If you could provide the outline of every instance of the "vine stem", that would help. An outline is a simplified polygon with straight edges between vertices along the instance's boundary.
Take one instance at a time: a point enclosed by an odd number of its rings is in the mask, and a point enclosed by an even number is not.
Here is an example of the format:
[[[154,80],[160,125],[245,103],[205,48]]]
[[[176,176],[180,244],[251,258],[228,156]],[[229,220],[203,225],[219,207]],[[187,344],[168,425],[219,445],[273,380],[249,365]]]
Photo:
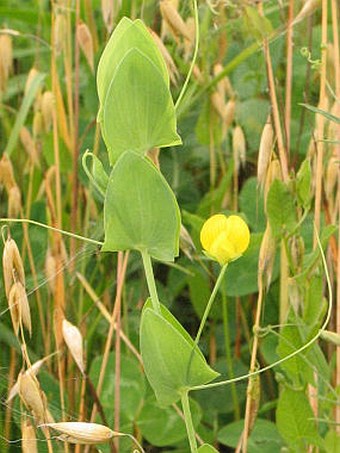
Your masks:
[[[198,450],[197,445],[195,434],[195,430],[193,424],[189,400],[188,391],[185,391],[182,393],[181,400],[183,410],[185,423],[188,437],[190,448],[191,453],[197,453]]]
[[[217,279],[214,287],[208,302],[201,320],[200,324],[195,340],[195,346],[197,346],[199,342],[201,336],[207,319],[213,303],[215,299],[222,282],[228,265],[228,263],[224,265],[223,265],[221,269],[220,273]]]
[[[154,275],[152,265],[151,258],[148,252],[145,249],[140,251],[142,256],[143,264],[146,278],[150,296],[153,308],[156,313],[161,314],[160,302],[159,301]]]

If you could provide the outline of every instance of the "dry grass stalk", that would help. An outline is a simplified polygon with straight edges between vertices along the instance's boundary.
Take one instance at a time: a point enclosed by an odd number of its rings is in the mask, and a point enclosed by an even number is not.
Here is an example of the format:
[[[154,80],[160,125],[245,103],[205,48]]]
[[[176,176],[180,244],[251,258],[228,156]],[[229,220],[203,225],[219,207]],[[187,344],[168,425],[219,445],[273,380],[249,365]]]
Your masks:
[[[188,29],[186,24],[182,18],[171,0],[162,0],[160,3],[160,10],[162,17],[166,24],[168,29],[176,41],[179,42],[180,37],[186,38],[190,42],[192,38],[190,32]]]
[[[272,154],[274,142],[274,131],[269,117],[264,127],[262,132],[260,141],[258,158],[257,169],[257,177],[259,186],[263,188],[265,183],[269,165],[271,161]]]
[[[296,24],[309,16],[320,6],[321,0],[307,0],[302,7],[302,8],[295,18],[292,25],[296,25]]]
[[[50,91],[46,91],[42,94],[41,101],[41,106],[40,104],[41,109],[44,127],[45,131],[48,132],[51,130],[52,123],[53,117],[53,113],[55,109],[55,98],[52,92]]]
[[[37,440],[35,430],[33,426],[29,420],[25,418],[22,422],[21,425],[22,441],[21,439],[22,453],[38,453]]]
[[[50,291],[54,294],[55,288],[55,282],[57,270],[56,260],[50,248],[48,248],[45,259],[45,274],[47,279],[47,283]]]
[[[94,56],[93,41],[91,33],[87,25],[83,21],[77,25],[76,34],[77,39],[80,47],[91,69],[92,73],[94,73]]]
[[[36,139],[40,137],[42,135],[44,127],[43,126],[43,121],[42,114],[40,110],[36,110],[34,114],[33,121],[32,129],[34,138]]]
[[[19,395],[27,409],[31,412],[33,416],[37,423],[41,424],[47,422],[50,418],[47,411],[47,404],[46,397],[44,393],[41,389],[38,381],[36,377],[33,373],[21,373],[18,378],[19,390]]]
[[[177,68],[173,60],[171,55],[168,51],[166,47],[160,37],[150,28],[148,29],[155,42],[163,57],[167,66],[170,77],[171,80],[174,85],[177,85],[177,82],[179,77],[179,73]]]
[[[65,41],[66,31],[67,27],[66,20],[64,13],[60,12],[58,12],[55,17],[54,28],[54,39],[53,43],[54,47],[54,51],[57,56],[61,54],[64,49],[65,45]]]
[[[50,423],[42,424],[41,427],[51,428],[61,434],[60,439],[72,443],[90,445],[109,442],[114,436],[122,436],[123,434],[116,432],[105,426],[97,423],[75,422],[61,422],[59,423]]]
[[[0,34],[0,92],[6,91],[7,82],[10,74],[12,70],[13,62],[12,39],[8,34]]]
[[[240,167],[240,166],[244,167],[246,162],[246,142],[243,130],[242,130],[241,126],[238,125],[233,129],[232,142],[233,155],[234,159],[235,171],[238,172]]]
[[[63,337],[66,344],[71,354],[82,374],[86,373],[85,372],[85,367],[83,357],[83,339],[81,334],[78,328],[65,319],[64,319],[62,323],[62,327]]]

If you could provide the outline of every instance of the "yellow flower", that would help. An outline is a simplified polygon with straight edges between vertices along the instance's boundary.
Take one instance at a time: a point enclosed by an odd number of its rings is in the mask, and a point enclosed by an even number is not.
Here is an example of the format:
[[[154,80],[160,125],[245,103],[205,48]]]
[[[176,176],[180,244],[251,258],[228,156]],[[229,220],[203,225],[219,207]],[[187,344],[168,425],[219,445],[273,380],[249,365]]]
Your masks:
[[[201,230],[200,239],[205,252],[209,257],[217,261],[222,265],[238,258],[242,255],[249,246],[250,236],[249,228],[242,218],[236,215],[232,215],[228,217],[222,214],[216,214],[209,218],[204,224]]]

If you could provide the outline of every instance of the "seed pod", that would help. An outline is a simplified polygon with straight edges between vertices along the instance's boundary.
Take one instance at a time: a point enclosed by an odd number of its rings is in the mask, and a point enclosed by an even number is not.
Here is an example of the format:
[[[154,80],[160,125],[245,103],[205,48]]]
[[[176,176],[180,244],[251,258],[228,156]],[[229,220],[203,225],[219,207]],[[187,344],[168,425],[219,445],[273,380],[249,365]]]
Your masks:
[[[269,223],[267,223],[266,229],[264,234],[262,240],[260,248],[258,266],[258,285],[260,288],[260,279],[263,279],[266,290],[269,288],[271,281],[274,264],[276,247],[275,246],[275,240],[272,234],[271,228]]]
[[[7,155],[8,154],[3,154],[0,160],[0,187],[1,185],[5,186],[7,193],[10,189],[10,188],[16,184],[15,181],[12,163]]]
[[[21,443],[22,449],[22,453],[38,453],[37,442],[37,440],[34,428],[29,419],[24,419],[21,424],[21,428],[22,438]]]
[[[82,22],[77,25],[76,34],[77,39],[80,47],[91,69],[92,73],[94,73],[94,56],[93,41],[91,33],[88,27],[85,23]]]
[[[13,62],[12,39],[9,35],[5,34],[0,34],[0,92],[5,91],[10,72],[12,71]]]
[[[46,361],[47,357],[46,358],[39,360],[36,362],[23,373],[26,374],[31,374],[35,376],[36,376],[44,362]],[[16,382],[12,387],[9,392],[6,402],[7,403],[9,403],[19,392],[19,380],[20,374]]]
[[[113,437],[125,435],[121,433],[113,431],[106,426],[94,423],[78,422],[60,422],[58,423],[47,423],[40,426],[41,427],[51,428],[60,433],[61,433],[60,439],[75,444],[85,444],[89,445],[109,442]]]
[[[295,18],[292,25],[294,25],[301,21],[305,18],[312,14],[319,6],[320,4],[320,0],[307,0],[304,4],[302,8]]]
[[[30,309],[27,297],[26,292],[22,284],[18,281],[13,284],[9,294],[8,303],[11,315],[13,326],[17,336],[20,324],[21,323],[26,327],[29,332],[30,336],[32,332],[31,320]]]
[[[232,141],[233,153],[235,166],[235,170],[238,172],[240,164],[244,167],[246,162],[246,143],[244,134],[242,129],[239,125],[234,128],[233,132]]]
[[[216,91],[212,93],[210,98],[211,100],[211,102],[215,110],[218,114],[222,120],[223,120],[225,116],[225,112],[226,106],[224,100],[219,91]]]
[[[269,118],[263,129],[261,136],[259,149],[257,170],[257,174],[258,184],[263,188],[265,182],[268,169],[271,159],[274,141],[274,132]]]
[[[51,128],[52,124],[53,114],[55,107],[55,99],[54,94],[50,91],[45,91],[42,96],[41,101],[41,109],[43,120],[44,128],[46,132],[49,132]]]
[[[23,263],[17,246],[14,240],[9,237],[6,241],[4,246],[3,255],[3,271],[4,277],[5,291],[7,299],[9,298],[9,294],[11,289],[13,285],[16,281],[21,283],[25,288],[25,275]]]
[[[170,77],[171,80],[174,85],[177,85],[177,81],[179,77],[179,73],[177,68],[171,56],[166,47],[161,39],[151,28],[148,29],[151,35],[162,55],[165,61]]]
[[[25,85],[24,94],[26,96],[30,89],[31,84],[32,82],[38,74],[39,73],[37,69],[33,67],[32,67],[28,74]]]
[[[64,319],[62,323],[62,327],[63,337],[66,344],[71,354],[82,374],[84,374],[85,370],[83,358],[83,347],[82,345],[83,341],[82,336],[78,328],[65,319]]]
[[[235,113],[236,103],[234,99],[230,99],[225,106],[224,113],[224,125],[226,129],[228,129],[232,123],[234,119]]]
[[[184,53],[183,58],[184,56],[184,61],[188,61],[190,57],[192,54],[195,41],[196,32],[195,21],[193,17],[188,17],[185,23],[187,31],[190,36],[190,39],[184,39]]]
[[[19,393],[20,397],[28,410],[32,413],[37,423],[44,423],[46,420],[46,398],[40,387],[39,383],[37,379],[33,374],[21,373],[18,378],[19,386]]]
[[[18,217],[19,214],[21,210],[22,205],[21,204],[21,195],[19,187],[17,185],[13,185],[8,192],[8,216],[9,218],[13,218]]]
[[[43,121],[42,114],[40,110],[36,110],[38,111],[35,111],[33,119],[33,125],[32,127],[33,135],[35,139],[41,136],[41,135],[43,131]]]
[[[160,11],[162,16],[174,38],[177,39],[180,35],[190,41],[191,41],[191,37],[186,25],[179,13],[174,5],[171,0],[162,0],[160,3]]]
[[[109,34],[110,33],[112,32],[114,20],[121,6],[121,0],[114,0],[116,1],[108,0],[101,0],[101,5],[102,15],[105,25]]]

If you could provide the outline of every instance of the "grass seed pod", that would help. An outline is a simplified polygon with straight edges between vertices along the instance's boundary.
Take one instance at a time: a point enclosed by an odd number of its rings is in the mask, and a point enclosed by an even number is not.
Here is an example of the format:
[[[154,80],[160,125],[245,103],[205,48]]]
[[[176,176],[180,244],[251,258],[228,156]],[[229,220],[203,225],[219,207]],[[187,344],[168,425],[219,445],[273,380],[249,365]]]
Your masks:
[[[167,66],[171,81],[176,85],[179,77],[179,73],[177,68],[170,53],[168,51],[166,47],[160,37],[153,30],[149,28],[148,30],[161,53]]]
[[[235,170],[238,172],[240,165],[244,168],[246,161],[246,143],[244,134],[242,129],[238,124],[233,130],[232,140],[233,156],[234,156]]]
[[[41,109],[44,127],[45,131],[48,132],[50,131],[52,124],[53,117],[53,113],[55,108],[55,99],[54,94],[50,91],[46,91],[42,94],[41,103]]]
[[[44,362],[45,362],[46,358],[37,361],[23,373],[26,374],[32,374],[36,376]],[[19,392],[19,376],[17,380],[10,390],[8,396],[5,403],[9,403]]]
[[[161,14],[169,29],[173,35],[176,40],[180,35],[191,42],[191,36],[186,24],[178,12],[171,0],[162,0],[160,3],[160,8]]]
[[[76,34],[77,40],[82,51],[91,69],[92,73],[94,73],[94,56],[93,41],[91,33],[87,25],[83,21],[77,25]]]
[[[37,379],[33,374],[21,373],[18,378],[19,388],[19,393],[20,397],[28,410],[32,413],[37,423],[44,423],[46,420],[46,398],[40,387],[39,383]]]
[[[47,423],[40,426],[41,427],[51,428],[61,434],[60,439],[71,443],[78,444],[92,445],[109,442],[113,437],[122,435],[122,434],[111,430],[111,429],[103,425],[95,423],[77,422],[60,422],[58,423]]]
[[[7,192],[11,189],[10,188],[16,184],[15,181],[12,163],[7,155],[8,154],[3,154],[0,160],[0,186],[4,186],[5,187]]]
[[[257,170],[257,174],[258,184],[263,188],[265,182],[268,169],[271,159],[274,141],[274,131],[269,118],[264,127],[262,132],[260,141],[258,159]]]
[[[224,117],[223,115],[224,121],[224,126],[225,126],[227,130],[231,125],[234,120],[235,114],[236,103],[234,99],[230,99],[225,106],[224,111]]]
[[[83,356],[83,341],[82,336],[78,328],[65,319],[64,319],[62,323],[62,331],[64,340],[72,356],[81,372],[84,374],[85,370]]]
[[[20,214],[22,206],[21,201],[21,193],[19,188],[16,184],[9,189],[8,194],[8,217],[11,218],[16,218]]]
[[[260,248],[258,264],[258,285],[260,288],[260,279],[263,279],[264,284],[266,289],[268,289],[270,285],[271,281],[275,258],[276,247],[275,240],[272,234],[271,228],[269,223],[267,223],[265,232],[263,236]]]
[[[31,337],[32,332],[32,328],[30,310],[28,300],[25,289],[21,282],[18,281],[13,284],[9,294],[8,303],[12,319],[12,321],[15,332],[17,336],[20,324],[21,323],[26,327]]]
[[[12,39],[10,35],[4,34],[0,34],[0,92],[5,91],[10,72],[12,71],[13,61]]]
[[[7,299],[9,298],[9,294],[12,287],[15,282],[16,281],[20,282],[25,288],[25,275],[23,263],[17,246],[14,240],[9,237],[5,242],[3,253],[3,273],[4,277],[5,291]]]
[[[32,82],[38,74],[39,73],[37,69],[33,67],[32,67],[29,72],[26,81],[24,91],[24,95],[26,96],[30,89],[31,84]]]

